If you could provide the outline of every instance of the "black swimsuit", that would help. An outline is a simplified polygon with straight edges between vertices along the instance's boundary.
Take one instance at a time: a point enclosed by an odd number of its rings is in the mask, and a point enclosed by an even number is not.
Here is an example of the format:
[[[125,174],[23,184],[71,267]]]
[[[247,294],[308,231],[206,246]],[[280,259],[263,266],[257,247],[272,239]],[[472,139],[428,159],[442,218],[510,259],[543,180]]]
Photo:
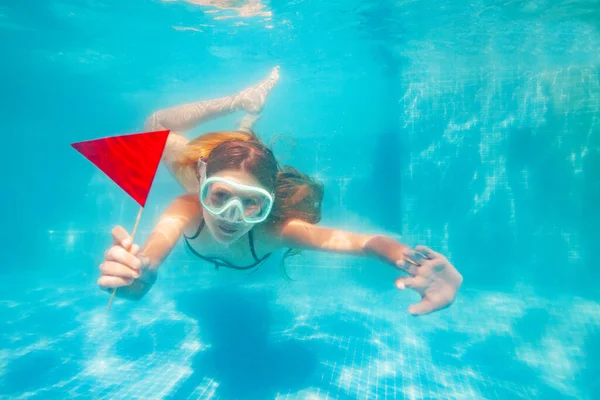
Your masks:
[[[250,248],[252,255],[256,262],[248,266],[244,266],[240,267],[232,264],[227,261],[217,257],[209,257],[203,256],[193,249],[188,240],[192,240],[198,237],[202,230],[205,224],[203,219],[197,231],[193,236],[189,237],[184,234],[185,243],[187,247],[192,253],[198,257],[215,265],[215,269],[218,270],[221,266],[230,268],[238,270],[249,270],[257,266],[267,259],[272,253],[269,253],[259,259],[256,254],[254,246],[253,234],[253,230],[248,231],[248,235]]]

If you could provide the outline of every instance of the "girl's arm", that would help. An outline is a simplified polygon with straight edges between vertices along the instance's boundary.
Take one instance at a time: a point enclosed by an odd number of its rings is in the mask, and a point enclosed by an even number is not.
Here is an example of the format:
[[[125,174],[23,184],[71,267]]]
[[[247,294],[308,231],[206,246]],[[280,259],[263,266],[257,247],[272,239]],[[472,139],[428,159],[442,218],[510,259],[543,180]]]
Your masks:
[[[156,271],[160,265],[166,258],[181,237],[186,227],[200,215],[201,209],[197,194],[186,194],[176,198],[169,206],[161,216],[146,242],[142,247],[140,253],[148,259],[149,263],[149,268]]]
[[[462,276],[444,256],[424,246],[417,246],[416,251],[390,237],[382,235],[365,235],[321,227],[303,221],[293,220],[282,225],[277,235],[281,245],[285,247],[300,248],[359,255],[370,255],[406,272],[410,276],[396,278],[396,285],[399,290],[408,288],[418,292],[422,298],[420,302],[409,307],[409,312],[414,315],[422,315],[445,308],[452,304],[463,281]]]
[[[156,281],[158,268],[167,257],[182,235],[186,227],[201,214],[201,207],[196,194],[186,194],[175,199],[164,212],[148,238],[136,256],[141,262],[141,276],[137,278],[128,286],[120,287],[117,292],[117,296],[132,299],[139,299],[145,295]],[[122,228],[118,227],[113,230],[113,236],[116,243],[120,243],[122,247],[129,248],[131,238]]]
[[[396,262],[404,259],[410,261],[403,255],[403,251],[409,249],[409,247],[391,238],[381,235],[367,235],[323,227],[299,220],[293,220],[286,223],[280,228],[278,235],[281,246],[302,249],[306,249],[363,256],[371,256],[397,266]]]

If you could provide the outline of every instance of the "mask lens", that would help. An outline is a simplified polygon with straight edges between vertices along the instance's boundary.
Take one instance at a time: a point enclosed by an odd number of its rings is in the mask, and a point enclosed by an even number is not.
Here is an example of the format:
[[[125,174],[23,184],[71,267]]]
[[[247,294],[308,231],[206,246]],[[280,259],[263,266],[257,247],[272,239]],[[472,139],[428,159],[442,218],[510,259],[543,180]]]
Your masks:
[[[244,221],[251,223],[259,222],[265,219],[268,215],[272,206],[272,199],[270,195],[262,189],[244,185],[221,178],[209,178],[201,188],[200,197],[203,205],[213,214],[228,218],[239,212]]]
[[[215,209],[221,209],[231,199],[233,194],[231,190],[225,185],[221,183],[216,183],[210,187],[206,194],[205,200],[206,204]]]

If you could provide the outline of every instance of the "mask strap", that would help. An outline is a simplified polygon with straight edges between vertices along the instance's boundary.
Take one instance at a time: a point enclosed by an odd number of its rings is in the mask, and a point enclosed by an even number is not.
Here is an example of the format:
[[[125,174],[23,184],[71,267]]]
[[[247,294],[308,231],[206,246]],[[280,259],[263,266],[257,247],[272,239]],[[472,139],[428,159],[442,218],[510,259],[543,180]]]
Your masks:
[[[197,164],[197,170],[199,181],[199,183],[200,189],[206,179],[206,163],[203,157],[200,157]]]

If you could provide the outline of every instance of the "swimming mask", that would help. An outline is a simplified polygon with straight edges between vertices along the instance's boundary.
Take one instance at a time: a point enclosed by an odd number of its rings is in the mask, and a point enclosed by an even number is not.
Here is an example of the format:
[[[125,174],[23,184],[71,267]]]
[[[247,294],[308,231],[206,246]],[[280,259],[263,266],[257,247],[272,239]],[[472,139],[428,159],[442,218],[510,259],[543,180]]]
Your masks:
[[[221,177],[216,177],[206,178],[206,166],[204,161],[200,160],[198,164],[200,178],[201,176],[199,197],[204,208],[212,214],[219,218],[231,223],[237,223],[244,222],[250,224],[254,224],[262,222],[267,218],[271,211],[273,204],[273,198],[272,194],[259,187],[244,185],[233,180]]]

